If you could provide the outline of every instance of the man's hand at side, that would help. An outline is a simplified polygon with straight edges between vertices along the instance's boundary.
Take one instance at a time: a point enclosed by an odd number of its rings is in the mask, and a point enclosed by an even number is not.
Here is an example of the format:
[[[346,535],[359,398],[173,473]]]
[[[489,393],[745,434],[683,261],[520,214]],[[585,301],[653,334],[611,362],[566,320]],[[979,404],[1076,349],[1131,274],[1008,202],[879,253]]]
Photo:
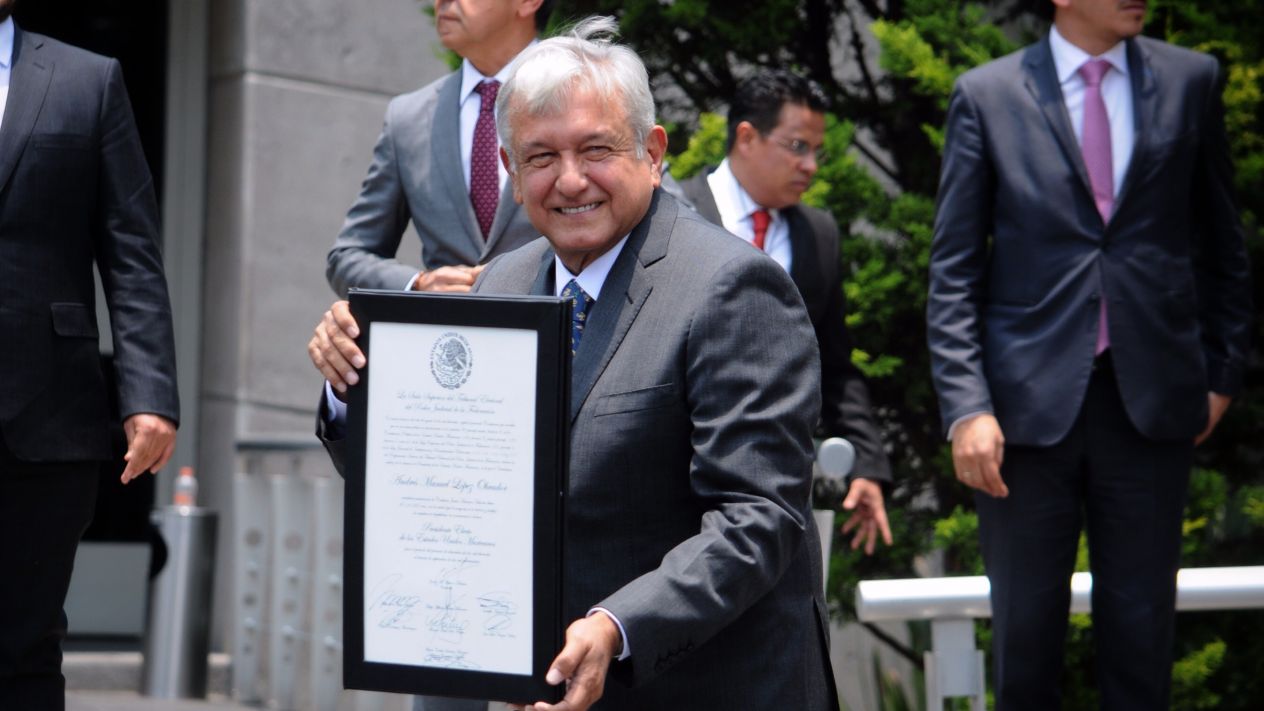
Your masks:
[[[350,313],[348,301],[338,301],[333,304],[317,325],[308,346],[309,357],[316,368],[329,382],[340,399],[348,387],[357,383],[359,379],[357,369],[365,367],[366,359],[354,341],[359,334],[358,326]]]
[[[129,416],[124,422],[124,429],[129,448],[123,458],[127,463],[120,478],[122,483],[126,484],[146,471],[155,473],[167,464],[174,451],[176,432],[176,425],[170,420],[157,414],[140,413]]]
[[[957,478],[968,486],[978,489],[994,497],[1002,498],[1008,496],[1008,488],[1001,477],[1000,470],[1003,461],[1004,439],[997,419],[992,414],[980,414],[957,425],[953,431],[952,444],[953,463]]]
[[[844,510],[852,513],[842,527],[842,533],[846,534],[856,530],[850,546],[853,550],[858,548],[863,544],[866,555],[872,555],[879,534],[887,546],[892,546],[893,540],[885,508],[882,488],[878,482],[860,477],[852,478],[845,500],[842,505]]]
[[[1204,429],[1195,439],[1195,446],[1199,445],[1209,437],[1216,427],[1232,401],[1232,397],[1214,392],[1208,392],[1209,413],[1208,417],[1208,421]]]

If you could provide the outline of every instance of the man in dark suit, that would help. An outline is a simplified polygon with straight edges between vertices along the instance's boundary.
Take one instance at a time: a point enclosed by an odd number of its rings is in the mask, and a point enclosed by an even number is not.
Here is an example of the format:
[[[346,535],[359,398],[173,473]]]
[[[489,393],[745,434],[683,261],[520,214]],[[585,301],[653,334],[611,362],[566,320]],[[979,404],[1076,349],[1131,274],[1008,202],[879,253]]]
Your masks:
[[[742,81],[729,104],[727,158],[717,167],[682,183],[683,192],[702,216],[762,249],[787,270],[803,298],[817,336],[821,358],[822,408],[818,430],[820,437],[844,437],[856,447],[856,463],[845,498],[827,491],[828,506],[835,506],[841,497],[843,509],[855,512],[842,530],[857,530],[851,545],[872,553],[877,537],[892,543],[884,505],[882,485],[891,483],[890,467],[871,408],[865,380],[851,360],[852,345],[844,319],[845,308],[839,252],[839,229],[833,217],[827,212],[799,202],[817,170],[817,155],[824,139],[827,99],[817,85],[786,70],[764,70]]]
[[[141,148],[118,63],[17,28],[10,16],[13,0],[0,0],[0,328],[10,338],[0,357],[0,529],[0,709],[61,709],[65,703],[60,651],[67,624],[62,608],[79,538],[92,516],[100,462],[111,458],[110,425],[121,414],[128,442],[123,482],[163,466],[172,454],[178,410],[171,315],[158,247],[158,217],[152,182]],[[110,411],[99,356],[93,272],[94,263],[101,276],[112,325],[119,413]]]
[[[809,508],[812,428],[819,413],[819,365],[809,320],[790,278],[775,263],[702,219],[659,188],[667,135],[653,123],[654,110],[644,66],[628,48],[587,38],[615,27],[612,19],[583,22],[571,36],[549,39],[526,51],[499,100],[500,132],[516,198],[545,237],[488,265],[475,289],[481,293],[564,295],[574,301],[575,326],[582,331],[573,360],[564,604],[573,622],[547,677],[556,684],[568,681],[566,699],[557,706],[537,702],[533,708],[581,711],[597,701],[600,709],[832,709],[838,707],[829,665],[819,550]],[[326,314],[309,345],[309,355],[337,392],[346,389],[344,374],[365,362],[350,337],[357,330],[343,301]],[[764,653],[771,638],[778,641],[777,654]],[[338,442],[323,434],[337,459]],[[607,671],[621,683],[606,684]]]
[[[1091,556],[1097,677],[1103,709],[1165,709],[1169,698],[1175,591],[1183,512],[1193,447],[1210,433],[1241,384],[1248,346],[1249,301],[1248,266],[1234,206],[1216,60],[1140,36],[1146,5],[1103,0],[1054,0],[1054,25],[1047,39],[962,75],[951,98],[930,270],[928,325],[935,383],[958,479],[976,489],[982,547],[991,584],[996,695],[998,709],[1058,709],[1069,587],[1080,529],[1086,523]]]
[[[414,92],[394,98],[389,104],[368,174],[327,259],[327,277],[333,290],[344,297],[350,287],[447,291],[469,291],[483,263],[540,236],[512,198],[507,173],[500,167],[493,109],[496,93],[507,77],[512,60],[533,41],[548,19],[553,0],[437,0],[434,5],[437,34],[444,47],[464,57],[458,70]],[[410,221],[420,237],[422,271],[395,260],[402,237]]]

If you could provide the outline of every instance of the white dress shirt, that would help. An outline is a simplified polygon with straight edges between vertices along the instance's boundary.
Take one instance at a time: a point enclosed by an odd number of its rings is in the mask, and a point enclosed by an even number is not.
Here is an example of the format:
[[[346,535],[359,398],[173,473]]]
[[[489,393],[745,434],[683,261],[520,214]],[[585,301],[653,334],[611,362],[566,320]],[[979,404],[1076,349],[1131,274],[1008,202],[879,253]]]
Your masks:
[[[1079,73],[1080,66],[1091,59],[1104,59],[1113,68],[1103,76],[1100,90],[1110,125],[1114,193],[1118,197],[1135,144],[1134,108],[1125,42],[1120,42],[1098,57],[1093,57],[1061,36],[1054,26],[1050,31],[1050,47],[1065,104],[1077,141],[1082,140],[1085,89],[1087,85]]]
[[[13,21],[11,17],[0,23],[0,128],[2,128],[4,115],[7,104],[7,98],[9,91],[12,58],[14,47],[15,30]]]
[[[727,158],[720,163],[717,169],[707,176],[707,182],[715,201],[724,229],[752,244],[754,240],[754,228],[751,214],[761,208],[740,184],[732,172]],[[765,235],[764,251],[788,272],[791,267],[792,257],[788,223],[781,210],[769,209],[771,219]]]
[[[594,260],[583,269],[579,275],[572,274],[555,253],[555,263],[554,294],[559,297],[568,282],[573,279],[577,282],[580,288],[594,301],[599,298],[601,290],[615,261],[629,238],[627,234],[614,247]]]

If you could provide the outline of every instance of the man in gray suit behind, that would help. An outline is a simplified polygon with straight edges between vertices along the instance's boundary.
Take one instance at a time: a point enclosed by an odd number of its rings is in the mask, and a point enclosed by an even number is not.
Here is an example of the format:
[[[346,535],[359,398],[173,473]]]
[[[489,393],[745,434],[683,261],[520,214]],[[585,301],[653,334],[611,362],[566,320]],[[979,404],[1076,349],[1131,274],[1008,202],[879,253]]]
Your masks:
[[[930,260],[928,323],[934,381],[958,479],[975,490],[982,550],[991,586],[997,709],[1058,709],[1072,572],[1081,528],[1088,529],[1097,685],[1103,709],[1168,709],[1176,586],[1185,500],[1194,446],[1210,434],[1241,384],[1246,365],[1251,311],[1248,265],[1232,196],[1231,168],[1221,101],[1221,71],[1214,58],[1140,36],[1146,3],[1111,0],[1053,0],[1054,26],[1038,43],[961,75],[949,103],[943,166]]]
[[[645,67],[630,49],[589,37],[614,28],[612,19],[583,22],[571,36],[549,39],[526,51],[499,99],[499,129],[515,196],[545,238],[490,263],[474,289],[481,293],[562,295],[573,300],[578,339],[573,360],[566,554],[563,561],[565,614],[573,621],[547,678],[569,686],[561,704],[535,703],[534,709],[782,709],[813,710],[838,708],[828,656],[818,541],[809,508],[813,427],[820,410],[819,362],[812,327],[794,284],[776,262],[688,210],[660,188],[666,133],[655,122]],[[335,392],[344,391],[364,357],[350,338],[358,331],[343,301],[318,324],[308,352]],[[317,425],[337,462],[340,452],[336,420],[320,419]]]
[[[553,0],[435,0],[436,31],[443,46],[464,57],[460,69],[416,91],[394,98],[389,104],[367,176],[327,259],[327,278],[333,290],[344,297],[350,287],[447,291],[468,291],[485,262],[540,236],[512,198],[507,174],[500,165],[492,108],[498,88],[507,78],[510,64],[546,24]],[[421,240],[422,271],[395,259],[410,219]]]

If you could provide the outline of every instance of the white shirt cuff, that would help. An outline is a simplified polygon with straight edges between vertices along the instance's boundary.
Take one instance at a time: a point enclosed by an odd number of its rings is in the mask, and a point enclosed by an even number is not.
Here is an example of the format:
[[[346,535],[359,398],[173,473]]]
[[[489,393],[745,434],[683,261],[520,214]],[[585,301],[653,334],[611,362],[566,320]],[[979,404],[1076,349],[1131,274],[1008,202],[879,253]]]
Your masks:
[[[613,613],[606,609],[601,607],[594,607],[588,611],[586,617],[590,617],[598,612],[602,613],[614,622],[619,631],[622,643],[622,650],[616,658],[618,661],[622,661],[630,657],[631,651],[627,636],[623,625],[619,619]]]
[[[337,397],[330,383],[326,380],[325,385],[325,396],[326,407],[322,414],[327,424],[339,426],[345,424],[347,408],[346,404]]]

